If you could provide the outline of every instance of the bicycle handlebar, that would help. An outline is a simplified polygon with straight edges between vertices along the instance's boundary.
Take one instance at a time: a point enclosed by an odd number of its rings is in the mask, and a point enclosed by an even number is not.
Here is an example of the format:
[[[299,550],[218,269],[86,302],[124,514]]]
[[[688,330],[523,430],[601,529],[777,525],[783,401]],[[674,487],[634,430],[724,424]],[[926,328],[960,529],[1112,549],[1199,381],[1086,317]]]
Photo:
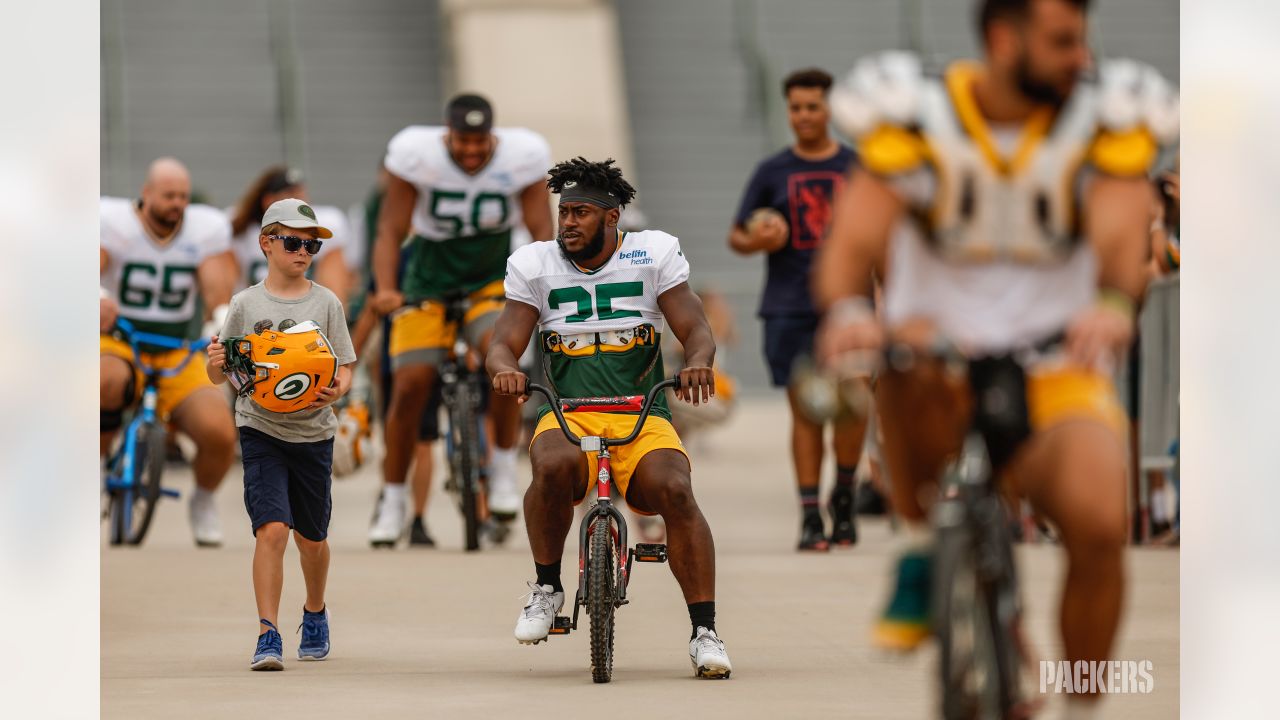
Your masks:
[[[564,417],[564,412],[579,412],[621,410],[639,410],[640,415],[632,431],[627,437],[619,439],[602,438],[603,446],[619,446],[631,443],[638,437],[659,393],[669,387],[678,387],[681,379],[677,376],[663,381],[653,386],[645,396],[630,396],[583,398],[557,398],[551,390],[535,383],[528,384],[527,391],[530,395],[536,391],[546,397],[561,429],[569,441],[581,448],[582,440],[570,430]]]
[[[135,364],[145,372],[165,378],[176,376],[184,369],[193,356],[211,344],[211,338],[202,338],[195,340],[188,340],[136,330],[130,321],[124,318],[118,318],[116,324],[133,353]],[[171,368],[157,370],[142,361],[139,345],[148,345],[168,350],[186,350],[187,354],[181,363]]]
[[[837,372],[850,377],[869,376],[886,367],[900,369],[908,368],[919,359],[928,358],[938,360],[949,366],[957,368],[967,367],[974,357],[948,338],[938,335],[925,348],[918,348],[902,342],[891,342],[880,348],[845,352],[835,362]],[[1017,359],[1026,366],[1035,358],[1051,355],[1058,351],[1065,339],[1065,332],[1059,331],[1033,342],[1022,345],[1009,351],[1008,355]]]

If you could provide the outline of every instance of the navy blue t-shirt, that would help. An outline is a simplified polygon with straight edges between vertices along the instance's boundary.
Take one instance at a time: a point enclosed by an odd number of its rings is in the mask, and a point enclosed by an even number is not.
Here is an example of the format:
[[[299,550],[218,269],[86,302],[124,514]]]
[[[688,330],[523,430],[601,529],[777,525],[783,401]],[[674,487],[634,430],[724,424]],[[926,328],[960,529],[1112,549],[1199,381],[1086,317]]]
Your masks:
[[[757,167],[743,195],[735,221],[739,226],[744,225],[750,214],[758,208],[769,207],[779,211],[788,221],[790,232],[789,243],[780,250],[767,255],[766,281],[758,313],[760,317],[799,316],[816,316],[810,290],[810,270],[814,253],[824,238],[832,215],[832,202],[836,193],[842,186],[855,159],[854,151],[842,144],[835,155],[823,161],[804,160],[789,147],[762,161]]]

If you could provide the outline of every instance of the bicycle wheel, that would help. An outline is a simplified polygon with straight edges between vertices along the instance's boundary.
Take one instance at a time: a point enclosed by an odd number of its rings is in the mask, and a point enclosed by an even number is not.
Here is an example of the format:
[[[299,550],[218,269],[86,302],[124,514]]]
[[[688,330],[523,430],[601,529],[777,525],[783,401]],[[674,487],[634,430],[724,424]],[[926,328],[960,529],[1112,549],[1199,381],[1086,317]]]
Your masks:
[[[450,431],[454,436],[453,464],[464,528],[464,546],[467,551],[479,550],[479,526],[477,498],[479,460],[478,443],[478,419],[476,413],[476,399],[473,389],[464,382],[457,389],[461,391],[455,394],[456,402],[449,405]]]
[[[134,446],[132,476],[129,480],[130,486],[113,492],[111,506],[112,544],[140,545],[143,541],[151,523],[161,494],[161,480],[165,459],[165,429],[155,424],[138,425]]]
[[[1001,719],[1001,675],[996,655],[990,586],[981,579],[977,564],[978,547],[968,526],[956,526],[940,530],[935,547],[933,585],[935,589],[932,612],[939,644],[942,716],[946,720]]]
[[[994,657],[998,674],[998,701],[1004,717],[1030,715],[1023,703],[1020,673],[1024,654],[1019,635],[1020,607],[1012,541],[1007,525],[1002,523],[985,524],[987,533],[984,545],[988,559],[985,565],[989,623],[993,630],[992,636]],[[993,497],[990,504],[1003,519],[1004,507]]]
[[[590,554],[588,560],[588,590],[587,609],[590,619],[590,637],[592,676],[594,683],[605,683],[611,681],[614,638],[614,617],[616,592],[615,583],[617,576],[618,551],[608,515],[602,513],[594,519],[590,539]]]

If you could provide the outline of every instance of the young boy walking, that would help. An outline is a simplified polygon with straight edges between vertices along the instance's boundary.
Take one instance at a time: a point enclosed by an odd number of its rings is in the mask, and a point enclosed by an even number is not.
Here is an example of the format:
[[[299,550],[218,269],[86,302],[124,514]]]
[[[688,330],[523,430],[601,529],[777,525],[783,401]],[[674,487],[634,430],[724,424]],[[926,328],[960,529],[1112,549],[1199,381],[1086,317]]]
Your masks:
[[[252,397],[237,398],[235,418],[239,431],[244,469],[245,503],[256,539],[252,575],[261,632],[251,664],[253,670],[283,670],[282,640],[277,624],[283,581],[284,554],[291,528],[299,551],[306,588],[298,656],[301,660],[322,660],[330,653],[329,617],[324,598],[330,555],[326,537],[331,514],[332,450],[337,421],[331,405],[349,390],[355,356],[340,300],[330,291],[306,278],[306,273],[329,230],[319,225],[312,208],[298,199],[285,199],[272,204],[264,214],[258,242],[269,266],[265,280],[233,296],[225,324],[208,349],[207,373],[214,384],[226,382],[227,357],[222,338],[251,335],[266,326],[280,331],[312,320],[327,338],[339,365],[332,386],[320,389],[317,399],[300,412],[275,413],[258,405]]]

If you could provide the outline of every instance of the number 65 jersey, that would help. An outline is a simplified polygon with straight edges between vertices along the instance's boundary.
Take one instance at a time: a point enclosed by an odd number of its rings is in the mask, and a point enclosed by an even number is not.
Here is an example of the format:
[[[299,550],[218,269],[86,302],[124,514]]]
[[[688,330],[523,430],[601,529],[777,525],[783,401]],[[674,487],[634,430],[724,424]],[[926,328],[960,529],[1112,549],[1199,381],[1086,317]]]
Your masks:
[[[197,317],[197,269],[206,259],[228,251],[230,247],[230,226],[224,214],[216,208],[197,204],[188,205],[178,234],[162,246],[148,234],[136,212],[134,202],[123,198],[102,197],[100,203],[100,242],[109,259],[101,275],[102,286],[118,301],[120,314],[134,324],[138,329],[172,337],[187,338],[201,329]]]
[[[540,313],[538,338],[548,377],[560,397],[591,397],[645,394],[666,376],[661,353],[661,335],[666,324],[658,303],[659,296],[689,279],[689,265],[675,237],[658,230],[624,233],[614,254],[598,270],[586,271],[564,257],[557,242],[535,242],[516,251],[508,260],[505,284],[506,298],[537,308]],[[654,414],[671,419],[663,397],[655,403]]]

